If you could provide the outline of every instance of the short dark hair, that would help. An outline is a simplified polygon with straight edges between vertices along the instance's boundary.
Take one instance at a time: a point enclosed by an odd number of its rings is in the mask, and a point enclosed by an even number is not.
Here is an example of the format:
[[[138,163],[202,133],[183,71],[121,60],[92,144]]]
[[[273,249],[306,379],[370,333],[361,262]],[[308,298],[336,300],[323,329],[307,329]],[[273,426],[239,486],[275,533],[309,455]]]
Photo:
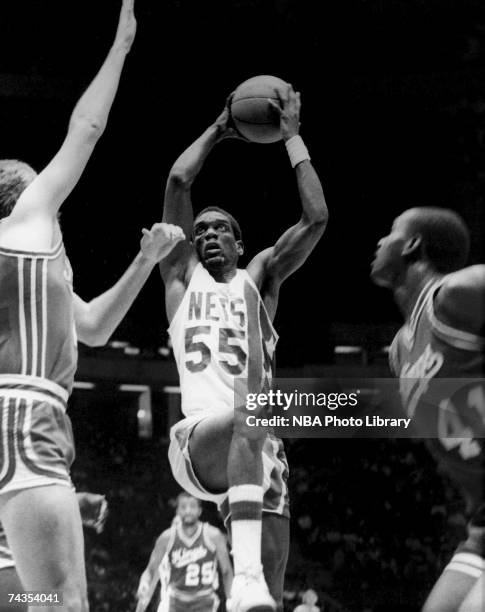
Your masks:
[[[218,212],[223,214],[227,217],[229,221],[234,235],[237,240],[242,240],[242,233],[239,224],[235,218],[227,211],[220,207],[216,206],[208,206],[201,211],[197,214],[196,219],[206,212],[212,212],[210,211]]]
[[[421,235],[423,241],[424,253],[426,257],[437,271],[443,273],[451,273],[464,267],[468,260],[470,248],[470,233],[464,221],[459,214],[449,209],[434,207],[410,208],[411,217],[410,226],[412,231],[415,231]]]
[[[36,176],[35,171],[27,164],[22,161],[11,159],[0,160],[0,219],[10,215],[20,195]]]
[[[183,491],[177,495],[176,502],[176,506],[178,506],[181,499],[186,498],[192,498],[196,500],[200,508],[202,506],[201,502],[198,498],[191,494],[185,491]]]

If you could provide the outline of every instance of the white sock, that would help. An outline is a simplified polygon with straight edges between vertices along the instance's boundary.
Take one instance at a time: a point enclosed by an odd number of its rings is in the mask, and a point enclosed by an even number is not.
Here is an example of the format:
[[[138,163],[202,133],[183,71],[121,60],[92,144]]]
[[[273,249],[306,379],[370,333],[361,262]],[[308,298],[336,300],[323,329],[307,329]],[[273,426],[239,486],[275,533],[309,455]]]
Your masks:
[[[261,558],[262,516],[263,487],[251,484],[233,486],[229,490],[229,501],[231,516],[231,528],[232,548],[235,574],[258,574],[262,571]]]

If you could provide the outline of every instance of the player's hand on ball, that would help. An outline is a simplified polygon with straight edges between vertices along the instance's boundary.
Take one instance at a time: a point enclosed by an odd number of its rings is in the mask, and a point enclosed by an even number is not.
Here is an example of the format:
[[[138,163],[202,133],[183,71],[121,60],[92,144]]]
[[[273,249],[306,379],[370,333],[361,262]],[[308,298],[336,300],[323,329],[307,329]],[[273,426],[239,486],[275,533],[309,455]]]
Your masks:
[[[185,239],[185,235],[183,231],[180,227],[171,224],[163,223],[155,223],[150,230],[143,228],[142,230],[143,236],[141,240],[140,247],[143,254],[146,258],[155,263],[158,262],[168,255],[177,244]]]
[[[131,48],[135,37],[137,25],[134,13],[134,6],[135,0],[122,0],[122,4],[116,36],[115,44],[119,44],[122,49],[127,53],[128,53]]]
[[[247,138],[240,134],[235,127],[232,119],[230,110],[232,98],[235,92],[232,92],[227,99],[223,112],[220,114],[215,123],[218,130],[218,141],[229,138],[238,139],[247,142],[249,142]]]
[[[288,84],[286,90],[282,91],[276,90],[279,100],[279,104],[268,98],[268,102],[273,110],[278,114],[280,121],[280,127],[283,138],[286,141],[299,134],[301,101],[299,92],[295,92],[290,84]]]

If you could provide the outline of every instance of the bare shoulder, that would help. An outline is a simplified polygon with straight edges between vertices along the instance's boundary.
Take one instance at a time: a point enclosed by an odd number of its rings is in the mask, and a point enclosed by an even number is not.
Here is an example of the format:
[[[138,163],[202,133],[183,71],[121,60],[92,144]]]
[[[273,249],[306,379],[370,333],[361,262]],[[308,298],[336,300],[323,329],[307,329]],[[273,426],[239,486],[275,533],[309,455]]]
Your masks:
[[[160,534],[160,535],[157,539],[156,544],[157,546],[162,545],[166,545],[168,542],[170,538],[171,534],[171,528],[168,528]]]
[[[182,301],[198,261],[197,256],[194,254],[179,260],[173,260],[172,263],[162,261],[160,264],[160,271],[165,287],[165,297],[166,311],[169,322],[173,319]]]
[[[274,247],[270,247],[257,254],[249,264],[246,269],[247,272],[257,286],[271,321],[273,321],[276,314],[278,304],[280,287],[282,281],[270,273],[268,264],[273,256]]]
[[[195,251],[191,244],[186,240],[176,245],[169,255],[160,261],[159,266],[160,272],[163,280],[166,285],[175,279],[185,281],[188,275],[190,276],[198,261]]]
[[[11,249],[32,252],[44,252],[51,248],[54,235],[54,224],[51,218],[45,215],[11,215],[2,220],[0,224],[0,246]]]
[[[461,330],[480,335],[484,335],[485,319],[485,264],[471,266],[447,276],[435,300],[435,311],[438,318],[444,323]]]
[[[249,263],[246,270],[258,288],[259,290],[265,284],[267,265],[273,251],[273,247],[269,247],[258,253]]]

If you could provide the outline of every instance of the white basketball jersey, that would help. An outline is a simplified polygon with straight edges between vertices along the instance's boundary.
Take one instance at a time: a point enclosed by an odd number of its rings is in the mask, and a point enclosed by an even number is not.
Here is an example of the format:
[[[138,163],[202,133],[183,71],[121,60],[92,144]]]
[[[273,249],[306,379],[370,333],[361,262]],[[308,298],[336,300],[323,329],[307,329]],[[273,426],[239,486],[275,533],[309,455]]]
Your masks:
[[[264,390],[271,382],[274,366],[274,353],[278,337],[273,327],[255,283],[245,270],[238,269],[233,279],[228,283],[217,283],[200,262],[195,268],[182,301],[169,328],[174,354],[179,371],[183,414],[188,416],[200,411],[220,412],[234,409],[234,378],[250,379],[251,389]]]

